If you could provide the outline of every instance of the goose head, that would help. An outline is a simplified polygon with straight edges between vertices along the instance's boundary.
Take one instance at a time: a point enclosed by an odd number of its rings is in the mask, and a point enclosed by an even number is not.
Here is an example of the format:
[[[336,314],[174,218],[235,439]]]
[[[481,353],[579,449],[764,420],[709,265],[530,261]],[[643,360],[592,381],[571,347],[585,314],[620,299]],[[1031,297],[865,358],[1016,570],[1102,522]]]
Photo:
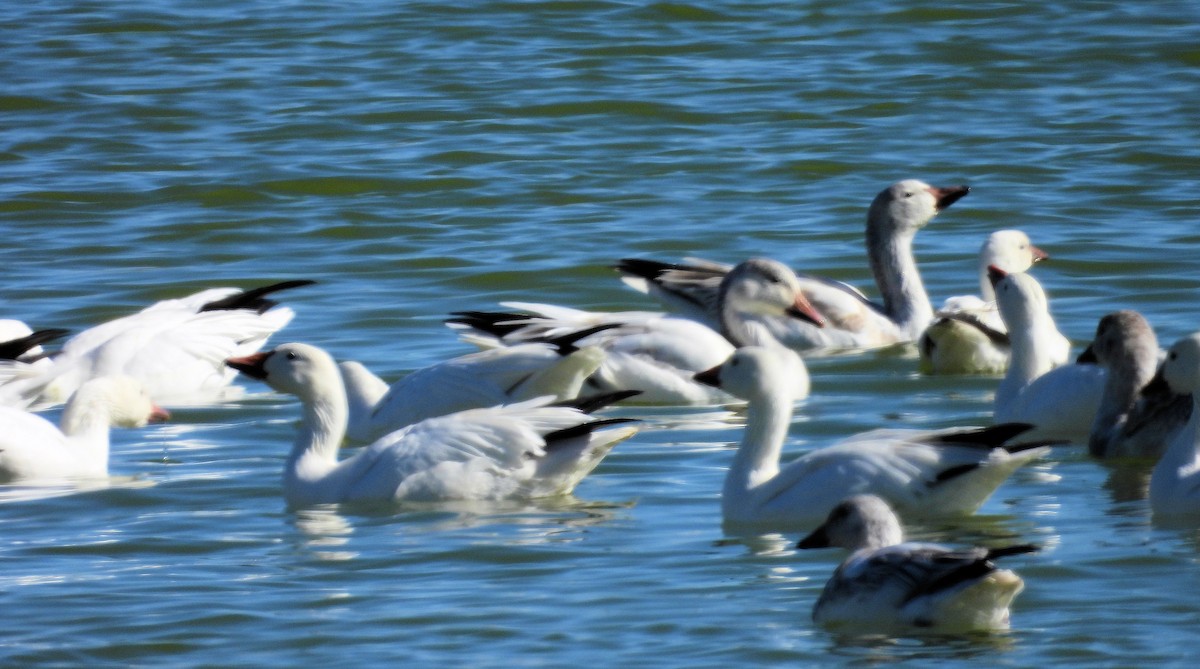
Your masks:
[[[868,210],[868,229],[874,229],[915,232],[926,224],[941,211],[969,193],[969,187],[964,185],[944,187],[935,187],[917,179],[908,179],[894,183],[875,197]]]
[[[1039,315],[1048,314],[1048,301],[1040,284],[1030,275],[1023,272],[1008,272],[991,264],[988,268],[988,276],[995,291],[998,309],[1010,332],[1018,331],[1032,323]]]
[[[79,412],[100,411],[108,416],[108,424],[121,427],[139,427],[168,420],[170,416],[168,412],[155,404],[141,382],[129,376],[115,375],[92,379],[82,384],[69,399],[63,418],[64,424],[76,422]]]
[[[1174,343],[1168,351],[1159,373],[1171,390],[1178,394],[1194,393],[1200,389],[1200,332],[1196,332]]]
[[[845,499],[834,508],[821,526],[799,541],[797,547],[801,549],[833,547],[841,547],[852,551],[864,548],[878,548],[898,544],[903,541],[903,532],[896,514],[884,500],[874,495],[855,495]]]
[[[1079,357],[1077,362],[1095,362],[1107,368],[1127,370],[1131,372],[1154,369],[1157,363],[1158,353],[1158,342],[1151,326],[1138,312],[1130,310],[1120,310],[1106,315],[1099,321],[1094,340]]]
[[[720,287],[721,300],[724,306],[737,312],[760,315],[786,315],[807,321],[820,327],[824,325],[824,319],[809,302],[801,291],[799,282],[794,272],[783,263],[763,258],[755,258],[744,261],[733,268],[723,280]]]
[[[276,391],[296,396],[302,399],[311,399],[329,384],[331,379],[340,381],[340,375],[336,363],[328,353],[314,346],[297,343],[289,343],[277,347],[273,350],[225,360],[226,365],[252,378],[263,381]]]
[[[1029,270],[1034,263],[1048,259],[1048,254],[1032,244],[1027,234],[1019,230],[999,230],[990,234],[980,249],[979,264],[981,277],[980,284],[981,295],[986,302],[994,301],[994,292],[987,273],[987,268],[993,265],[1007,272],[1023,272]]]
[[[981,264],[985,267],[994,265],[1008,272],[1024,272],[1037,262],[1048,259],[1049,255],[1044,251],[1033,245],[1027,234],[1019,230],[1000,230],[991,233],[985,241],[980,251]]]
[[[722,364],[697,374],[693,377],[698,382],[718,388],[738,398],[752,402],[778,396],[781,388],[787,388],[788,380],[798,356],[789,350],[754,346],[746,346],[738,349]]]

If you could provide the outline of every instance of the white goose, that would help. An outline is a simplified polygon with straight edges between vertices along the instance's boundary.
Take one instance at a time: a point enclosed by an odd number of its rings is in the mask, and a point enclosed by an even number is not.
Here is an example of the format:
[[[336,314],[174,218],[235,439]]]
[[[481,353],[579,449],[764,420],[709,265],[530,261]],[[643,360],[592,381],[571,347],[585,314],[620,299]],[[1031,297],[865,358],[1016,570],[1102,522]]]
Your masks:
[[[569,337],[557,339],[552,343],[530,343],[492,349],[457,357],[413,371],[390,386],[356,360],[339,363],[349,402],[348,438],[353,441],[369,442],[398,429],[425,419],[470,409],[488,407],[548,396],[558,400],[568,400],[578,397],[587,378],[599,368],[604,359],[604,352],[596,346],[576,348]]]
[[[780,455],[792,418],[792,399],[786,391],[786,367],[779,351],[756,347],[738,349],[725,364],[696,376],[703,382],[713,384],[749,402],[744,436],[724,481],[722,509],[725,522],[779,528],[804,527],[819,523],[846,495],[860,493],[878,494],[910,514],[972,514],[1016,469],[1050,450],[1039,444],[1001,445],[1028,429],[1028,425],[1010,424],[981,429],[947,430],[880,429],[856,435],[835,444],[805,454],[781,467]]]
[[[1002,230],[991,233],[980,249],[979,260],[980,294],[948,297],[936,314],[936,318],[922,334],[918,344],[921,372],[929,374],[1002,374],[1007,369],[1010,352],[1010,345],[1006,329],[995,302],[995,294],[987,272],[988,266],[995,266],[1009,273],[1027,271],[1034,263],[1049,258],[1046,253],[1032,244],[1027,234],[1019,230]],[[1062,355],[1057,364],[1066,364],[1069,353],[1069,344],[1054,353]]]
[[[281,392],[295,395],[302,404],[302,423],[285,467],[283,478],[284,496],[290,506],[348,502],[484,500],[537,497],[569,494],[615,445],[637,431],[629,426],[601,429],[630,419],[594,419],[578,408],[552,405],[549,398],[493,408],[470,410],[426,420],[391,433],[339,462],[338,455],[349,417],[345,391],[336,362],[324,350],[305,344],[285,344],[270,351],[228,360],[227,364]]]
[[[720,314],[719,333],[697,321],[650,312],[597,313],[528,303],[504,303],[511,308],[523,309],[526,313],[462,312],[448,322],[454,327],[465,329],[476,342],[511,343],[582,334],[577,343],[602,347],[606,357],[588,383],[593,389],[606,392],[627,389],[643,391],[634,401],[658,404],[709,404],[729,401],[729,396],[694,380],[694,374],[723,362],[737,346],[758,345],[785,348],[774,336],[768,323],[780,319],[804,320],[819,325],[820,318],[804,298],[794,273],[782,263],[757,257],[743,262],[723,277],[717,296]],[[808,395],[811,381],[801,358],[791,352],[789,362],[791,395],[798,400]]]
[[[828,324],[822,328],[778,318],[766,321],[774,338],[799,351],[826,348],[871,348],[915,340],[933,319],[933,311],[911,250],[915,234],[938,213],[968,193],[968,186],[936,188],[918,180],[903,180],[892,185],[877,195],[869,207],[866,228],[866,244],[870,266],[883,300],[882,306],[870,302],[858,291],[838,281],[801,275],[801,291]],[[627,284],[664,302],[669,308],[710,323],[717,321],[717,284],[730,267],[712,262],[694,260],[678,265],[626,258],[617,267]]]
[[[839,631],[876,634],[913,632],[960,633],[1009,629],[1011,601],[1024,589],[1023,580],[1012,571],[997,568],[992,561],[1002,557],[1034,552],[1040,549],[1032,544],[995,548],[978,547],[955,549],[927,543],[905,543],[899,519],[885,501],[874,495],[856,495],[844,500],[830,513],[826,522],[799,542],[798,549],[839,547],[853,551],[837,569],[826,585],[812,612],[815,621]]]
[[[237,373],[222,364],[227,357],[249,354],[261,348],[269,337],[292,320],[294,313],[289,307],[278,307],[267,295],[281,290],[313,283],[309,281],[288,281],[246,291],[232,288],[209,289],[181,299],[163,300],[139,312],[95,326],[67,340],[48,370],[24,382],[21,393],[43,408],[62,402],[88,379],[122,374],[138,379],[156,402],[167,405],[201,404],[228,398],[229,385]]]
[[[994,401],[994,419],[998,422],[1020,422],[1035,425],[1037,438],[1083,440],[1090,432],[1104,391],[1105,373],[1103,368],[1093,364],[1056,364],[1061,347],[1070,345],[1058,330],[1050,314],[1045,293],[1033,277],[1025,273],[1008,273],[992,265],[989,271],[996,292],[998,307],[1010,334],[1012,351],[1009,369],[997,389]]]
[[[1195,406],[1200,400],[1200,331],[1181,339],[1170,348],[1160,370],[1160,377],[1173,392],[1191,395],[1193,406],[1188,422],[1175,433],[1165,452],[1154,468],[1151,477],[1149,495],[1151,507],[1155,515],[1164,517],[1179,516],[1200,517],[1200,409]]]
[[[0,482],[32,482],[106,477],[108,472],[110,426],[137,427],[168,418],[167,413],[154,405],[138,381],[127,377],[102,377],[83,384],[68,401],[60,419],[61,429],[40,416],[10,407],[0,407]]]
[[[1106,370],[1106,381],[1103,394],[1088,440],[1090,454],[1099,457],[1159,458],[1174,436],[1187,421],[1192,410],[1191,398],[1150,386],[1157,370],[1160,352],[1156,336],[1145,318],[1135,311],[1121,310],[1104,316],[1099,322],[1094,340],[1079,360],[1093,360]]]

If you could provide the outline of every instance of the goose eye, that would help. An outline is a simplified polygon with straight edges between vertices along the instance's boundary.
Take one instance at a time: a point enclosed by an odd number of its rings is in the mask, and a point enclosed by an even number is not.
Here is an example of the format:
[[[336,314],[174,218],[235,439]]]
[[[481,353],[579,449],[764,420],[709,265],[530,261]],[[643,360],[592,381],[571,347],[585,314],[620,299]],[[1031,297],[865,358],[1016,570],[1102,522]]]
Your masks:
[[[1173,361],[1177,359],[1178,355],[1177,352],[1171,351],[1168,355],[1168,359]]]
[[[294,352],[289,352],[291,351],[287,352],[285,356],[287,360],[296,360],[299,356]]]

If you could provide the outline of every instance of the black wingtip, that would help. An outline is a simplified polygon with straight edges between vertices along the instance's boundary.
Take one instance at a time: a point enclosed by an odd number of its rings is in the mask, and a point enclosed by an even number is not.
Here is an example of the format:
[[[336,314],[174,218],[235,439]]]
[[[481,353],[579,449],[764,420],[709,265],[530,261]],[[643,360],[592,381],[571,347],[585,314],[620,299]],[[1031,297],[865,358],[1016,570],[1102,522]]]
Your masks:
[[[565,334],[558,337],[544,339],[546,343],[555,347],[559,354],[564,356],[579,350],[576,345],[579,341],[597,333],[621,327],[621,323],[607,323],[583,329]]]
[[[565,400],[556,403],[552,406],[575,408],[586,413],[591,413],[629,398],[642,394],[641,390],[623,390]]]
[[[656,278],[664,272],[679,268],[675,265],[659,261],[636,258],[622,258],[618,263],[612,266],[616,271],[650,280]]]
[[[934,436],[930,439],[930,443],[953,445],[974,446],[992,448],[1003,446],[1005,442],[1017,436],[1034,428],[1034,424],[1012,422],[1003,423],[988,427],[957,431]]]
[[[547,433],[543,437],[546,444],[546,451],[553,450],[555,445],[577,437],[588,435],[601,428],[614,425],[641,422],[636,419],[630,418],[612,418],[596,420]]]
[[[266,298],[267,295],[289,289],[316,284],[314,280],[300,279],[302,280],[289,280],[243,291],[225,298],[207,303],[200,308],[200,312],[224,310],[253,310],[261,314],[276,306],[278,302]]]
[[[514,312],[461,311],[451,313],[452,317],[444,320],[445,324],[454,324],[463,325],[501,338],[525,327],[533,315]]]
[[[71,332],[65,329],[54,328],[39,330],[19,338],[0,343],[0,359],[15,360],[24,355],[31,349],[42,344],[54,341],[67,335]]]
[[[1016,555],[1034,553],[1041,551],[1042,547],[1038,545],[1030,544],[1022,544],[1005,547],[988,549],[987,554],[987,559],[991,560]]]

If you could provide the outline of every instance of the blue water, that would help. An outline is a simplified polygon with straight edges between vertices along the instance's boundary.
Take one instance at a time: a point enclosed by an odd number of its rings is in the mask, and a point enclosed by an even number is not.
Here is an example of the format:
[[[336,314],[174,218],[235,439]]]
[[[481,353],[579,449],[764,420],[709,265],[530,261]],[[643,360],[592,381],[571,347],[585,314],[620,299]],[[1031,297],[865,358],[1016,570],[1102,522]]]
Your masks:
[[[988,231],[1019,226],[1053,257],[1037,269],[1061,330],[1082,344],[1108,310],[1138,308],[1166,343],[1197,329],[1200,147],[1200,7],[1194,3],[732,2],[714,6],[676,2],[250,3],[14,2],[0,17],[0,272],[5,288],[1,316],[78,330],[149,303],[214,285],[250,286],[290,277],[320,281],[285,297],[298,314],[279,341],[306,341],[365,363],[387,379],[470,349],[440,324],[446,313],[518,298],[592,308],[653,308],[606,267],[620,256],[731,260],[763,254],[873,290],[860,240],[866,206],[877,191],[901,177],[972,185],[972,194],[936,219],[915,242],[923,275],[933,299],[975,291],[975,253]],[[251,398],[235,404],[176,411],[172,424],[114,433],[111,487],[37,499],[0,489],[0,606],[6,612],[0,663],[12,666],[295,666],[305,664],[510,667],[879,665],[1140,666],[1189,663],[1199,614],[1196,528],[1155,525],[1144,499],[1144,472],[1096,464],[1077,446],[1017,475],[973,518],[908,528],[914,536],[953,543],[1006,539],[1044,543],[1045,552],[1011,560],[1028,585],[1015,604],[1012,633],[984,638],[844,640],[813,626],[808,614],[838,555],[793,551],[794,535],[733,536],[719,524],[719,486],[740,432],[738,415],[706,408],[620,409],[646,423],[567,499],[501,507],[286,511],[277,478],[299,414],[295,402],[250,384]],[[814,392],[795,417],[789,454],[883,425],[934,427],[988,423],[995,378],[920,378],[911,350],[811,360]]]

